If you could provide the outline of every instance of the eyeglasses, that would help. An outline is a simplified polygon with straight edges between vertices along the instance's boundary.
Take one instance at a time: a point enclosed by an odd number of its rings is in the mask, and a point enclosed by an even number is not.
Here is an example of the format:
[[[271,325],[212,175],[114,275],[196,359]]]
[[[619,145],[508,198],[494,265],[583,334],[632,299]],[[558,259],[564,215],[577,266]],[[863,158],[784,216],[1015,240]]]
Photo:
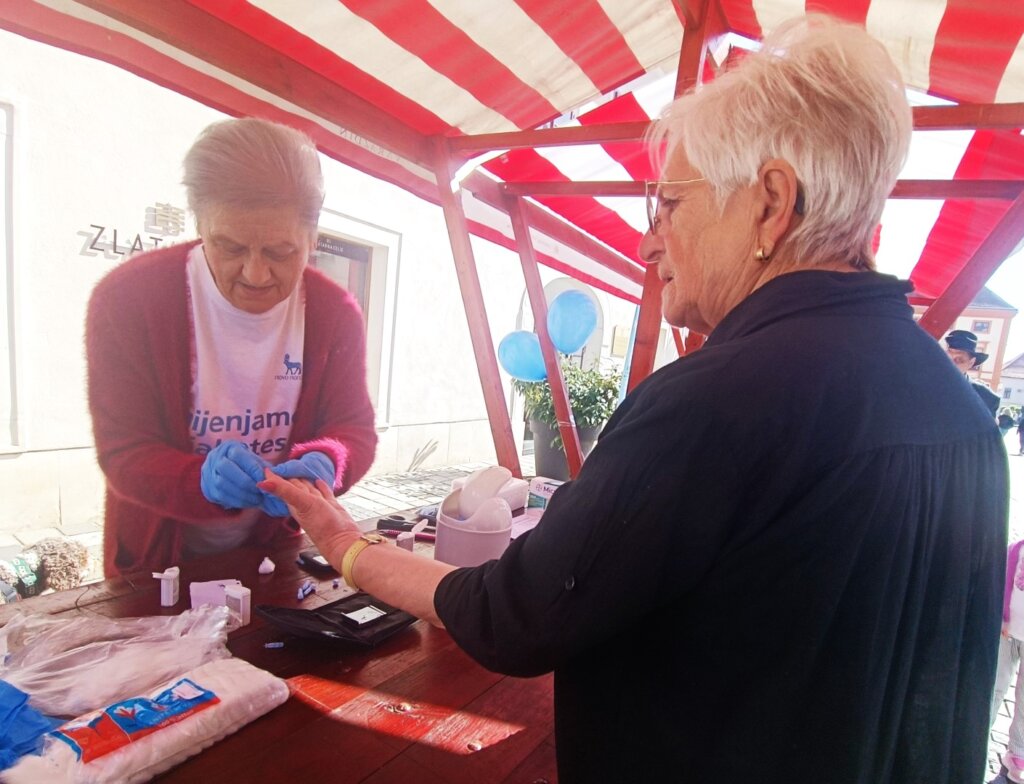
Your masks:
[[[660,187],[668,185],[685,185],[705,181],[704,177],[690,179],[659,181],[644,181],[647,215],[649,223],[650,234],[657,234],[661,226],[661,219],[658,213],[661,208],[661,197],[659,193]],[[803,189],[798,182],[794,208],[794,212],[798,215],[804,215],[805,203]]]
[[[704,177],[690,179],[659,181],[644,181],[647,215],[649,223],[649,230],[651,234],[657,234],[661,226],[661,219],[658,213],[661,208],[659,189],[663,186],[670,185],[683,185],[701,182],[706,179]]]

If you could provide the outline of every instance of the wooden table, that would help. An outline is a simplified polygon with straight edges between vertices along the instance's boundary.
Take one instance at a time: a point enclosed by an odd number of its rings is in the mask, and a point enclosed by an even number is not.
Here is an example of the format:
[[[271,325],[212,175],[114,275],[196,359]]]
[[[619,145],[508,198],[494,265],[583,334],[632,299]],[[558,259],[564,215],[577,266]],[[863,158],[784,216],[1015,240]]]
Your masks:
[[[234,655],[286,679],[293,694],[282,706],[156,779],[162,782],[351,782],[416,784],[514,782],[529,784],[556,783],[551,676],[523,680],[491,673],[475,663],[456,646],[447,633],[420,621],[371,651],[291,637],[276,630],[254,614],[251,624],[230,633],[228,646]],[[271,552],[250,548],[182,564],[181,599],[174,608],[159,607],[159,582],[144,572],[0,607],[0,626],[16,611],[71,616],[92,612],[109,617],[177,614],[188,608],[189,582],[235,577],[253,590],[253,604],[315,607],[340,598],[346,589],[332,590],[332,577],[317,579],[319,591],[299,603],[295,594],[304,580],[312,577],[295,565],[296,554],[309,545],[305,540]],[[273,575],[259,575],[256,568],[266,554],[278,565]],[[265,642],[284,641],[284,648],[266,649]]]

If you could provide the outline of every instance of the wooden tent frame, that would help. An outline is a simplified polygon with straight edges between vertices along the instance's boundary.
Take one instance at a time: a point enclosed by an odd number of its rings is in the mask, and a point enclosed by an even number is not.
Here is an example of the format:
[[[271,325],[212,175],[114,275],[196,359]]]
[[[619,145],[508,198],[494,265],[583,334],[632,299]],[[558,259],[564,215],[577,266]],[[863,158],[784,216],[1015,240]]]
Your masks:
[[[890,198],[1012,199],[1014,203],[939,297],[930,303],[919,324],[937,339],[946,331],[1010,253],[1024,240],[1024,180],[899,180]],[[529,223],[522,205],[525,197],[540,195],[644,196],[646,185],[642,181],[570,182],[508,182],[499,186],[507,197],[531,304],[571,476],[578,474],[583,458],[560,367],[546,329],[546,307],[529,236]],[[449,161],[464,160],[468,155],[490,150],[605,143],[643,140],[648,123],[618,123],[456,137],[446,144]],[[676,98],[697,84],[710,50],[727,28],[713,0],[675,0],[684,28],[675,92]],[[915,130],[1015,129],[1024,127],[1024,103],[914,107],[912,124]],[[653,371],[661,323],[660,300],[662,284],[652,266],[643,273],[643,291],[626,389],[631,390]],[[521,475],[491,341],[475,355],[485,395],[501,395],[500,406],[493,399],[487,410],[501,410],[500,420],[490,419],[500,464]],[[471,333],[487,320],[478,293],[468,291],[460,276]],[[680,357],[700,347],[704,336],[689,334],[684,342],[678,329],[671,331]],[[467,239],[458,249],[452,240],[457,268],[474,266]],[[451,233],[452,223],[466,225],[458,202],[444,212]],[[467,188],[480,198],[477,181],[468,183]]]
[[[618,123],[453,137],[424,137],[369,102],[184,0],[79,0],[84,5],[231,73],[244,73],[253,84],[320,116],[332,118],[348,132],[434,172],[438,187],[411,191],[442,206],[498,461],[518,476],[522,474],[462,203],[451,186],[456,170],[473,156],[483,151],[643,140],[648,123]],[[661,323],[660,302],[661,284],[653,268],[645,269],[528,199],[536,195],[642,196],[644,182],[539,182],[499,183],[477,171],[456,182],[480,201],[510,216],[571,475],[578,473],[583,457],[558,359],[546,330],[547,308],[530,233],[531,227],[643,288],[628,381],[629,390],[652,372]],[[1010,208],[947,287],[929,306],[919,323],[938,339],[1003,261],[1024,240],[1024,180],[907,180],[897,183],[892,198],[965,198],[1014,200]],[[72,24],[58,12],[19,0],[0,0],[0,26],[23,36],[119,65],[149,80],[235,115],[252,114],[259,104],[245,97],[217,100],[205,95],[182,74],[160,71],[131,59],[131,52],[85,25]],[[717,1],[711,0],[672,0],[684,29],[675,89],[677,96],[699,82],[710,52],[728,28]],[[1024,127],[1024,103],[915,107],[913,114],[915,130],[1016,129]],[[671,332],[680,356],[701,346],[703,336]],[[321,138],[317,141],[329,156],[345,159],[345,147],[340,138]]]

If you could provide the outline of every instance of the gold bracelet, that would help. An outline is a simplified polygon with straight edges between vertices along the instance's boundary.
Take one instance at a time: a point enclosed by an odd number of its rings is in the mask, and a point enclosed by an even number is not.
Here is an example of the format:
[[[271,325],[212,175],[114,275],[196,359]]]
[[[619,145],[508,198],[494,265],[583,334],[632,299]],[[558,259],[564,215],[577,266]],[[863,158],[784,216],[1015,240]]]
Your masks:
[[[385,537],[379,534],[373,533],[368,534],[364,534],[347,549],[343,557],[341,570],[343,579],[350,588],[358,591],[359,589],[354,580],[352,572],[356,558],[361,554],[364,549],[372,545],[379,544],[386,541]]]

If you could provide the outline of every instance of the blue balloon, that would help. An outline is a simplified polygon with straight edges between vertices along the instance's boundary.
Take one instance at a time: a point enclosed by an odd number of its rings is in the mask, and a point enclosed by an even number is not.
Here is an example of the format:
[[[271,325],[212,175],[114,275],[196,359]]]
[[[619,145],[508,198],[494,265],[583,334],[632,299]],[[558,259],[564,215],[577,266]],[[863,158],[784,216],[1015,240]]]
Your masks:
[[[572,354],[580,350],[591,336],[597,324],[597,307],[593,299],[584,292],[577,290],[569,290],[558,295],[550,304],[547,321],[548,331],[552,342],[559,352],[566,354]]]
[[[505,336],[501,341],[498,347],[498,359],[503,368],[513,377],[520,380],[530,382],[541,381],[545,379],[547,375],[542,355],[538,336],[534,332],[520,331],[514,331]]]

